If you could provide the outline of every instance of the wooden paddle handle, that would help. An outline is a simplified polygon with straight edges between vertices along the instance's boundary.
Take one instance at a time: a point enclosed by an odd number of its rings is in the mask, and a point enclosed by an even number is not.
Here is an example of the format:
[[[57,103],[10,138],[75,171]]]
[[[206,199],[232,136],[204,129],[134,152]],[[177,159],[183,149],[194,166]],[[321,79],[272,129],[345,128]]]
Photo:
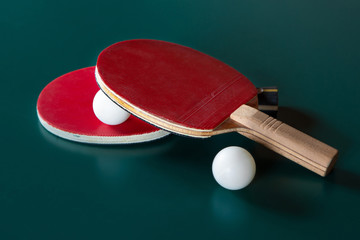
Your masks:
[[[339,151],[319,141],[280,121],[275,119],[256,109],[246,105],[243,105],[230,116],[231,119],[246,127],[244,128],[239,128],[239,133],[253,140],[262,144],[272,150],[322,176],[326,176],[331,170],[334,165]]]

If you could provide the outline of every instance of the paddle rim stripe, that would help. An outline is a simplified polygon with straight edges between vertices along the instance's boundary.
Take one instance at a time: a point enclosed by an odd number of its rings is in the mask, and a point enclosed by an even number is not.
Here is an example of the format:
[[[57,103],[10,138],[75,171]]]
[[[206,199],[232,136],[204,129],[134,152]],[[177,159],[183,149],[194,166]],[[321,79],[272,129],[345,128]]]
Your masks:
[[[272,89],[274,88],[269,89],[265,88],[262,88],[262,92],[278,92],[278,89]]]
[[[163,130],[159,130],[154,132],[144,134],[140,134],[129,136],[98,136],[78,134],[73,133],[61,130],[51,125],[44,120],[41,116],[37,108],[37,115],[39,120],[41,124],[46,130],[55,135],[65,139],[77,142],[93,144],[125,144],[140,143],[147,142],[159,139],[164,137],[170,135],[170,133]]]
[[[278,106],[276,105],[263,105],[259,104],[258,109],[261,111],[278,111]]]

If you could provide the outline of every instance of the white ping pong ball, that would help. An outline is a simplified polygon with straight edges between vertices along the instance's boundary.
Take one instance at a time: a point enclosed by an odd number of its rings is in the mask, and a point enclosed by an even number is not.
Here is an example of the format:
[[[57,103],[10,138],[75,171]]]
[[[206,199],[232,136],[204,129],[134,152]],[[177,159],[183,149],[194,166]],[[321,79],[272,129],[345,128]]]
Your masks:
[[[243,148],[234,146],[230,146],[221,150],[215,157],[213,161],[212,168],[213,175],[216,181],[223,187],[230,190],[238,190],[243,188],[247,186],[253,180],[256,171],[256,167],[254,159],[250,153]]]
[[[97,118],[102,122],[108,125],[116,125],[120,124],[124,122],[129,118],[130,114],[117,105],[110,99],[100,90],[96,93],[96,94],[93,101],[93,110]]]

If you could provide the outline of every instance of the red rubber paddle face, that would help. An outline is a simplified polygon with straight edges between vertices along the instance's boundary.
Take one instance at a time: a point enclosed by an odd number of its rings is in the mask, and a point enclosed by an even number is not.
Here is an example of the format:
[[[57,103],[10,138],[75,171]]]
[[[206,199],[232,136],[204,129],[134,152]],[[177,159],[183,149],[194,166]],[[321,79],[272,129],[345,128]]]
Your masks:
[[[38,115],[41,123],[46,129],[58,136],[75,141],[90,143],[130,143],[150,141],[168,135],[168,133],[157,128],[133,116],[120,125],[112,126],[107,125],[99,121],[94,114],[92,106],[93,99],[99,88],[95,79],[95,67],[89,67],[68,73],[54,80],[45,87],[39,96],[37,104]]]
[[[226,64],[212,57],[187,47],[162,41],[152,40],[131,40],[117,43],[102,51],[98,58],[97,65],[97,80],[100,85],[105,85],[107,90],[113,93],[124,102],[138,110],[172,124],[186,128],[205,130],[210,130],[214,129],[227,119],[231,113],[257,95],[257,91],[255,87],[245,76]],[[146,120],[146,118],[132,112]]]

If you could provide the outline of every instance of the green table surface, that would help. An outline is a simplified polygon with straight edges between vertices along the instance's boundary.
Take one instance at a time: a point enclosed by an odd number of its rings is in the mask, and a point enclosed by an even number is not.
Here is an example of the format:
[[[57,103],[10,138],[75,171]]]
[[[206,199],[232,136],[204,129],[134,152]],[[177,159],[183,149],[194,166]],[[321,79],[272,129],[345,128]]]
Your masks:
[[[71,1],[4,1],[0,8],[1,103],[0,212],[0,239],[354,239],[360,235],[360,158],[359,149],[360,27],[360,2],[355,0],[346,1],[310,0],[281,1],[249,0],[195,0]],[[133,145],[99,146],[76,143],[64,140],[49,133],[40,126],[36,114],[36,101],[41,90],[56,77],[76,69],[94,65],[101,50],[115,42],[137,38],[159,39],[189,46],[211,55],[231,65],[247,76],[257,86],[277,86],[279,90],[280,119],[340,150],[340,155],[335,170],[328,176],[323,178],[235,133],[218,136],[203,140],[172,136],[155,142]],[[250,151],[256,160],[257,172],[254,180],[245,190],[229,191],[222,188],[215,182],[211,170],[212,159],[220,149],[231,145],[241,146]]]

